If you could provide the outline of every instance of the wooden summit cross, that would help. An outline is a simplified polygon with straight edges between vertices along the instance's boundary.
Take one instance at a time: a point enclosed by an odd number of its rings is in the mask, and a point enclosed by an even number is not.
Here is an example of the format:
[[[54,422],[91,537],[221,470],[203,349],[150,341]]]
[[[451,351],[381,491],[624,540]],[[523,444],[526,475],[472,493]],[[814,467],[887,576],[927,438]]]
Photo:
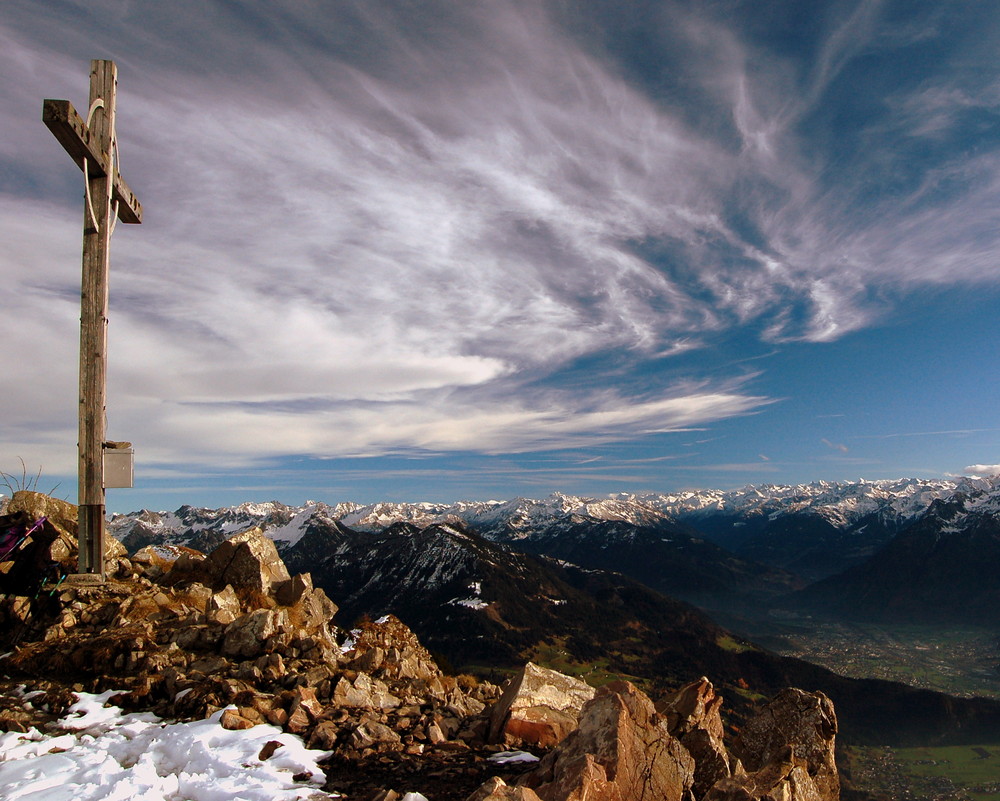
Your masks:
[[[105,577],[105,524],[104,449],[118,444],[105,442],[109,244],[116,217],[125,223],[139,224],[142,220],[142,207],[120,175],[115,127],[117,68],[113,61],[95,60],[91,61],[89,109],[86,121],[81,118],[69,101],[48,99],[43,101],[43,121],[85,174],[85,189],[81,308],[79,429],[79,573],[93,575],[102,582]]]

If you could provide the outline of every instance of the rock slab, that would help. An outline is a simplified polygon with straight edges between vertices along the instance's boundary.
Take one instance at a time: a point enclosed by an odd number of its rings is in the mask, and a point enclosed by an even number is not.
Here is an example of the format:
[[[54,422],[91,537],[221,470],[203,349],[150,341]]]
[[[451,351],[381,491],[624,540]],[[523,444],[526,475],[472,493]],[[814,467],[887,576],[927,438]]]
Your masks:
[[[582,801],[586,799],[606,801],[690,801],[695,769],[694,759],[683,745],[669,733],[666,719],[657,713],[650,699],[629,682],[613,682],[600,689],[581,711],[579,727],[543,758],[537,769],[527,775],[518,783],[531,789],[544,801]]]
[[[500,699],[490,713],[490,741],[519,747],[530,746],[546,748],[556,745],[577,727],[580,712],[584,705],[594,697],[595,690],[583,681],[528,662],[511,680]]]

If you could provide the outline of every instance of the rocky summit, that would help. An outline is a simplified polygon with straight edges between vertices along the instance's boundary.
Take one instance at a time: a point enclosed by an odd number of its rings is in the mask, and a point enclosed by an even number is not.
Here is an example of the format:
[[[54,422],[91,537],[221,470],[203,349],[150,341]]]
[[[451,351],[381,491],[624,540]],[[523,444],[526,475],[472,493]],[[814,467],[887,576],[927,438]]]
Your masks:
[[[113,538],[106,549],[108,581],[94,584],[69,576],[76,562],[75,508],[34,493],[16,493],[0,522],[10,541],[0,556],[0,651],[0,730],[17,733],[45,727],[73,702],[74,693],[116,691],[110,701],[126,709],[150,711],[167,718],[193,721],[220,712],[223,727],[237,731],[268,722],[302,738],[310,747],[324,750],[325,793],[331,797],[386,801],[417,791],[432,801],[520,799],[524,801],[729,801],[829,801],[840,796],[834,753],[837,723],[832,703],[822,694],[789,689],[769,701],[728,741],[721,714],[723,700],[706,677],[654,701],[629,682],[614,681],[596,689],[572,677],[527,662],[503,687],[468,676],[447,676],[403,621],[392,615],[342,628],[336,621],[338,606],[305,573],[290,575],[273,542],[254,526],[233,534],[207,553],[176,545],[150,545],[130,556]]]

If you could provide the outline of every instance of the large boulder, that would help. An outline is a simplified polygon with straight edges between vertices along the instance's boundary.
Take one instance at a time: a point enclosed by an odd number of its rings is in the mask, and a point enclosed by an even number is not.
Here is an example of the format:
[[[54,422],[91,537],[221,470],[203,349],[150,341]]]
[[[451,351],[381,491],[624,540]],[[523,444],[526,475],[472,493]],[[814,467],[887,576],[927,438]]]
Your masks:
[[[0,594],[34,597],[44,581],[57,582],[62,574],[76,572],[78,559],[78,508],[74,505],[35,491],[17,490],[5,505],[5,513],[0,516]],[[105,560],[110,560],[126,555],[125,546],[108,534],[105,543]]]
[[[702,801],[838,801],[839,793],[832,796],[820,794],[803,761],[792,755],[791,749],[787,749],[783,758],[779,758],[755,772],[747,774],[739,764],[731,777],[719,781],[702,797]]]
[[[595,690],[584,682],[550,669],[528,662],[509,682],[501,698],[490,711],[490,742],[502,742],[509,745],[549,748],[559,743],[571,732],[577,728],[580,711],[586,703],[594,697]]]
[[[62,562],[65,570],[75,570],[78,557],[77,535],[79,530],[79,509],[76,505],[45,494],[28,490],[18,490],[11,497],[6,510],[7,515],[25,514],[33,521],[46,520],[25,544],[30,547],[33,541],[39,545],[36,557],[38,561]],[[104,559],[114,559],[128,555],[126,547],[105,531],[104,540]]]
[[[290,580],[290,575],[274,544],[259,527],[254,527],[229,538],[209,554],[202,565],[206,578],[214,587],[220,589],[229,583],[237,590],[254,590],[268,596],[274,587]]]
[[[314,587],[310,573],[296,574],[286,581],[277,583],[274,588],[274,598],[279,605],[296,609],[295,616],[302,630],[310,632],[321,630],[330,636],[326,628],[338,611],[338,607],[326,594],[324,590]]]
[[[731,776],[733,767],[731,758],[723,742],[724,732],[721,710],[723,700],[706,677],[702,678],[685,686],[672,696],[658,703],[655,709],[666,717],[668,728],[672,735],[679,739],[695,760],[694,793],[699,799],[717,782]]]
[[[832,702],[822,692],[810,693],[789,687],[781,692],[754,718],[744,726],[733,746],[734,755],[742,761],[731,777],[718,781],[704,797],[704,801],[836,801],[840,798],[839,781],[834,756],[837,721]]]
[[[78,531],[78,506],[39,492],[21,490],[14,492],[7,506],[6,513],[11,514],[22,511],[26,513],[34,520],[38,520],[44,517],[63,535],[73,542],[74,549]]]
[[[38,521],[31,515],[22,510],[0,516],[0,594],[7,595],[35,596],[39,586],[45,579],[56,580],[58,576],[52,568],[53,561],[64,561],[70,551],[63,542],[59,531],[45,520]]]
[[[838,727],[833,702],[822,692],[809,693],[795,688],[787,688],[774,697],[766,707],[743,727],[733,746],[733,752],[742,762],[748,772],[754,772],[774,763],[784,764],[793,761],[803,764],[822,799],[834,799],[839,797],[839,778],[835,761],[835,740]]]
[[[543,801],[583,801],[588,798],[606,801],[692,801],[691,789],[694,779],[694,760],[681,743],[669,733],[666,720],[658,714],[649,698],[631,683],[618,681],[602,687],[581,711],[579,727],[543,758],[538,767],[519,781],[520,785],[532,788]]]
[[[20,490],[13,493],[6,507],[6,516],[22,516],[32,522],[45,520],[28,539],[20,550],[34,552],[31,559],[39,564],[52,561],[62,563],[67,570],[74,571],[78,557],[78,506],[42,493],[26,490]],[[126,548],[116,539],[106,532],[105,539],[105,559],[113,559],[127,555]]]

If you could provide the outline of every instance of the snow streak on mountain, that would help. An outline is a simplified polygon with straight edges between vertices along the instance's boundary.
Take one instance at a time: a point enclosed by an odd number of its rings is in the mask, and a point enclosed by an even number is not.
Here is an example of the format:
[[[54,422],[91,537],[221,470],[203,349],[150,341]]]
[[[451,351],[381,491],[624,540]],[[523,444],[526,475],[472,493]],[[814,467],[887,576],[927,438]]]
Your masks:
[[[276,502],[250,503],[215,510],[184,506],[174,512],[143,511],[114,517],[109,528],[120,540],[136,529],[184,540],[204,532],[226,535],[253,525],[261,526],[274,541],[294,545],[315,522],[337,523],[357,531],[380,531],[397,522],[407,522],[421,527],[437,523],[461,522],[490,539],[515,540],[549,526],[591,521],[623,521],[637,526],[667,520],[694,521],[712,515],[772,519],[791,514],[817,515],[836,527],[846,527],[872,514],[892,518],[897,525],[917,518],[935,502],[962,493],[976,509],[1000,511],[1000,477],[947,480],[906,479],[848,482],[816,482],[796,486],[757,485],[729,491],[704,490],[667,494],[619,494],[604,499],[554,494],[542,499],[517,498],[506,501],[458,501],[453,504],[384,502],[366,505],[344,502],[333,505],[312,501],[298,508]]]

